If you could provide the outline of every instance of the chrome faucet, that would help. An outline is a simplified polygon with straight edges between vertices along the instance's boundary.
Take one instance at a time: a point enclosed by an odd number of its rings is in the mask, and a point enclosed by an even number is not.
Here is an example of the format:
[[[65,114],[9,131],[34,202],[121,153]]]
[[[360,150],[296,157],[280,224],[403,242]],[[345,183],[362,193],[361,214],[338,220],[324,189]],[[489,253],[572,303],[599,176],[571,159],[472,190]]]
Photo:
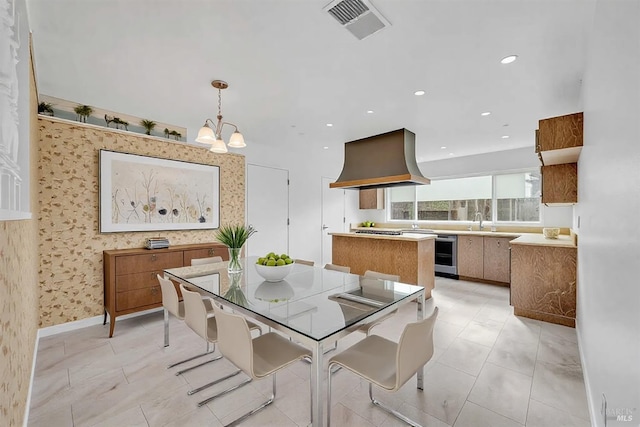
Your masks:
[[[475,213],[474,222],[477,218],[479,221],[479,230],[482,230],[483,228],[483,216],[481,212],[477,212]]]
[[[412,225],[412,229],[418,229],[419,227],[420,226],[416,223],[413,223]]]

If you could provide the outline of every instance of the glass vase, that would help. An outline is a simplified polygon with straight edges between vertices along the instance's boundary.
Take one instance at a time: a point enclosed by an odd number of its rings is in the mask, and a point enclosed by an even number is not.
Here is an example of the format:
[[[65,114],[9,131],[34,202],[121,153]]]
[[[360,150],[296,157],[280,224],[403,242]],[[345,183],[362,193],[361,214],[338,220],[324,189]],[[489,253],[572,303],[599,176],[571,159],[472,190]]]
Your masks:
[[[240,258],[241,248],[228,248],[229,254],[228,273],[235,273],[242,272],[243,268],[239,258]]]

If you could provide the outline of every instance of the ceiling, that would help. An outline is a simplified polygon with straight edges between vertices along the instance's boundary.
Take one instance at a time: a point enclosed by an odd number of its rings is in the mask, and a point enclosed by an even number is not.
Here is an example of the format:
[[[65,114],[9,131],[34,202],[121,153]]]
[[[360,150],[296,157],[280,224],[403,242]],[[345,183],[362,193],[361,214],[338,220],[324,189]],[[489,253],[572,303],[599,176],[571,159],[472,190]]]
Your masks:
[[[216,119],[218,92],[209,85],[213,79],[226,80],[230,87],[222,92],[222,112],[225,119],[238,125],[248,145],[297,150],[342,150],[344,142],[404,127],[415,133],[418,162],[533,146],[538,119],[581,111],[581,90],[587,40],[593,17],[594,1],[576,0],[370,0],[392,25],[360,41],[323,10],[330,0],[28,0],[39,93],[186,128],[191,142],[206,118]],[[499,59],[514,53],[519,60],[504,66]],[[416,90],[425,90],[425,96],[414,96]]]

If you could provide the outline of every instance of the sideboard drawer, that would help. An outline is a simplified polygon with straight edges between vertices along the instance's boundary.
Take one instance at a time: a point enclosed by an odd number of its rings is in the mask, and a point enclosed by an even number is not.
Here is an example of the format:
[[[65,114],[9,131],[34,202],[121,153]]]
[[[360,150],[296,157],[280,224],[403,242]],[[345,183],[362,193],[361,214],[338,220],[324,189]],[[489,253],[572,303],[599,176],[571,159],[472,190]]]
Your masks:
[[[175,268],[183,266],[183,252],[168,252],[154,253],[153,250],[149,250],[149,253],[117,257],[115,269],[116,275],[128,274],[142,272],[161,271],[168,268]]]
[[[215,247],[199,249],[187,250],[183,251],[184,255],[183,264],[185,266],[190,266],[192,259],[213,257],[214,256],[221,256],[224,261],[229,259],[228,247],[221,245]]]
[[[153,287],[133,290],[125,292],[121,292],[116,295],[116,310],[121,311],[128,310],[133,308],[146,306],[150,305],[159,304],[162,302],[162,293],[159,285]]]
[[[116,276],[116,292],[124,292],[136,289],[149,288],[155,286],[159,286],[157,275],[163,276],[163,270],[161,269],[155,271],[129,274]]]

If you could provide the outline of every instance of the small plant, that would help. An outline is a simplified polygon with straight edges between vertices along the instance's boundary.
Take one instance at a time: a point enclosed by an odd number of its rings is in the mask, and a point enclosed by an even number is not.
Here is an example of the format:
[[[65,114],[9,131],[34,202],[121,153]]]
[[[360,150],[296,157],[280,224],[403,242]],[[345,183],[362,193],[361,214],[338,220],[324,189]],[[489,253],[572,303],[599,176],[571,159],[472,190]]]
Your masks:
[[[216,240],[230,248],[241,248],[252,235],[257,232],[252,225],[247,226],[241,225],[222,225],[217,231],[215,235]]]
[[[41,114],[49,115],[50,116],[54,116],[53,104],[45,102],[40,102],[38,105],[38,113]]]
[[[157,123],[156,122],[151,120],[150,120],[145,119],[141,120],[140,124],[144,129],[145,127],[146,132],[144,132],[148,135],[151,135],[151,132],[155,127]]]
[[[75,112],[77,116],[77,120],[81,122],[86,123],[87,118],[94,112],[93,108],[87,105],[79,105],[74,108],[74,112]]]

